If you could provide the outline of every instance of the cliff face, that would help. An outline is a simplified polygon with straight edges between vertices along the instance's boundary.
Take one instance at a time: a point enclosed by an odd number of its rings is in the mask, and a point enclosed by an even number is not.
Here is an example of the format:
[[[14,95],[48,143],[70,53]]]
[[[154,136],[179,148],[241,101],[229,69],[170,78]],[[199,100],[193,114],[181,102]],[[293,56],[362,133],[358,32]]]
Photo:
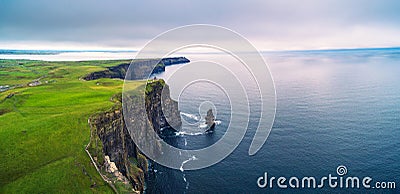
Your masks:
[[[170,98],[169,86],[165,84],[164,80],[152,80],[147,83],[146,90],[146,99],[145,101],[147,109],[147,114],[155,131],[159,134],[161,129],[167,129],[176,130],[180,128],[182,124],[180,117],[180,113],[178,109],[178,103]]]
[[[82,79],[86,80],[86,81],[99,79],[102,78],[118,78],[123,79],[125,76],[129,66],[129,63],[123,63],[117,66],[111,67],[110,67],[106,70],[95,72],[93,72],[83,77]]]
[[[108,69],[101,71],[91,73],[83,77],[82,79],[87,80],[93,80],[103,78],[115,78],[124,79],[126,75],[128,69],[130,65],[132,65],[131,72],[128,79],[133,80],[146,79],[149,74],[160,73],[165,71],[165,67],[170,65],[186,63],[191,62],[187,58],[183,57],[176,57],[172,58],[154,59],[138,60],[134,60],[131,64],[127,63],[124,63],[117,66],[109,67]],[[154,64],[159,64],[153,68]]]
[[[88,149],[103,175],[113,173],[110,179],[116,181],[129,182],[135,191],[143,192],[145,187],[145,178],[148,168],[148,161],[144,155],[142,155],[131,138],[128,130],[125,125],[121,105],[121,95],[118,95],[116,105],[112,110],[95,115],[89,119],[92,130],[91,144]],[[153,80],[146,86],[146,101],[146,110],[142,110],[140,105],[143,101],[142,95],[133,96],[131,99],[134,120],[136,129],[151,129],[147,126],[152,125],[155,131],[159,134],[161,128],[172,126],[180,126],[181,122],[178,107],[178,103],[170,98],[168,87],[163,80]],[[155,149],[152,150],[157,151],[160,145],[156,142],[152,141],[146,141],[146,137],[139,140]],[[166,100],[160,101],[163,92]],[[109,167],[115,165],[117,171]],[[168,118],[173,118],[166,121],[166,114],[168,114]],[[144,111],[146,111],[148,118],[145,117]],[[117,174],[121,173],[121,177]]]
[[[94,149],[91,153],[94,157],[98,165],[103,172],[104,173],[112,173],[107,170],[108,163],[104,160],[107,155],[110,161],[114,163],[120,173],[131,183],[134,190],[141,192],[144,190],[145,176],[145,172],[147,172],[147,160],[144,156],[140,154],[130,136],[124,124],[122,112],[119,108],[108,112],[101,113],[90,119],[92,131],[92,142]],[[124,180],[116,175],[116,179]]]

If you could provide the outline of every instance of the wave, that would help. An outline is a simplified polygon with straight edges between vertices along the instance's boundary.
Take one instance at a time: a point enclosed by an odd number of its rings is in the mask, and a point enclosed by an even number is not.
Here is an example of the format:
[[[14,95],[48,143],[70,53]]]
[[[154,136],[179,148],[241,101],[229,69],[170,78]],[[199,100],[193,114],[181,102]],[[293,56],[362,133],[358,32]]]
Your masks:
[[[207,134],[206,130],[202,131],[181,131],[175,132],[175,136],[184,136],[186,135],[191,136],[195,136],[200,135]],[[204,123],[200,123],[198,127],[198,128],[204,130],[202,129],[207,129],[208,127],[208,125]],[[219,120],[216,120],[215,123],[217,125],[219,125],[223,122]]]
[[[204,134],[204,132],[194,132],[182,131],[178,131],[180,132],[175,132],[175,135],[178,136],[189,135],[193,136],[200,135]]]
[[[194,120],[199,121],[204,121],[204,118],[202,118],[196,115],[188,113],[182,112],[180,112],[181,115]],[[223,122],[219,120],[215,120],[216,125],[218,125],[222,123]]]
[[[199,125],[199,128],[203,129],[208,127],[208,125],[204,123],[203,123]]]
[[[200,125],[199,123],[199,128],[203,129],[208,127],[209,126],[205,123],[201,123]],[[220,125],[222,122],[223,121],[217,120],[214,121],[216,125]]]
[[[198,121],[199,121],[202,119],[198,116],[193,114],[182,112],[180,114],[188,118]]]
[[[184,171],[183,167],[184,165],[185,164],[190,161],[195,160],[197,160],[196,156],[193,155],[193,156],[186,160],[182,162],[181,166],[180,167],[180,171],[183,172]]]

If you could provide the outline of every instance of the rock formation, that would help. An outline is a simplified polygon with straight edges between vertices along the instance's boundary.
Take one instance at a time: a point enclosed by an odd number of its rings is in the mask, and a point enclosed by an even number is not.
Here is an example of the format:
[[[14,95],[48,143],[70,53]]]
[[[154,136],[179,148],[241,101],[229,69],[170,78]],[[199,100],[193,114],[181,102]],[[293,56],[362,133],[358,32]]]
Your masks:
[[[209,109],[207,112],[207,114],[205,118],[206,124],[207,124],[207,128],[206,132],[208,132],[214,130],[215,126],[215,118],[213,114],[212,109]]]

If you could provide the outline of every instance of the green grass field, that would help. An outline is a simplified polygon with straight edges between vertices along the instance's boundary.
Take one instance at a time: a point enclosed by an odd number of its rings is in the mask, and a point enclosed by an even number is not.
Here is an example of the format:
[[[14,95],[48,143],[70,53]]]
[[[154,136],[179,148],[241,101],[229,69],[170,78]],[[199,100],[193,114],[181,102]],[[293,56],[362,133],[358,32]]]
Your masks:
[[[85,81],[78,79],[89,72],[102,70],[104,67],[116,65],[124,61],[57,62],[30,61],[24,60],[0,60],[0,86],[8,85],[16,88],[0,93],[0,193],[53,193],[57,192],[74,193],[112,193],[112,189],[101,178],[96,171],[84,149],[90,138],[90,129],[87,121],[90,115],[111,108],[114,103],[110,101],[110,96],[122,91],[123,80],[104,79],[89,81]],[[25,85],[39,78],[42,85],[31,87]],[[143,83],[138,81],[138,85]]]

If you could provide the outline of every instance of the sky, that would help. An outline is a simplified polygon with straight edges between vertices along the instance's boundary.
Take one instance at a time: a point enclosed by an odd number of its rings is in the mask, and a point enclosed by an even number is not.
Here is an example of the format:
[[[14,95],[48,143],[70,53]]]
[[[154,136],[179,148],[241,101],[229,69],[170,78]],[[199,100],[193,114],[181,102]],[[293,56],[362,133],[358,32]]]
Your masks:
[[[147,0],[143,1],[131,0],[111,1],[89,0],[0,0],[0,49],[92,49],[135,50],[140,49],[147,42],[164,31],[184,25],[197,24],[210,24],[223,26],[233,30],[244,36],[260,50],[294,50],[317,49],[354,48],[387,47],[400,47],[400,0],[325,0],[321,1],[301,0],[281,0],[277,1],[259,0],[175,0],[161,1]]]

